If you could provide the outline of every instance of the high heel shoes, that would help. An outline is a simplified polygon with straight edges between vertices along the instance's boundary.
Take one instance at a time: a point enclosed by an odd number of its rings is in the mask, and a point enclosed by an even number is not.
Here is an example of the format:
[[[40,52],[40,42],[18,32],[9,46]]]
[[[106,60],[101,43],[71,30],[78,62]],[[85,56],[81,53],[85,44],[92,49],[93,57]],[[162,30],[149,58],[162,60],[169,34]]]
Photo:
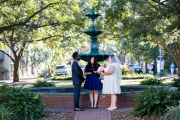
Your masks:
[[[116,110],[118,108],[116,107],[112,108],[107,109],[109,110]]]
[[[105,108],[109,110],[111,107],[107,108]]]

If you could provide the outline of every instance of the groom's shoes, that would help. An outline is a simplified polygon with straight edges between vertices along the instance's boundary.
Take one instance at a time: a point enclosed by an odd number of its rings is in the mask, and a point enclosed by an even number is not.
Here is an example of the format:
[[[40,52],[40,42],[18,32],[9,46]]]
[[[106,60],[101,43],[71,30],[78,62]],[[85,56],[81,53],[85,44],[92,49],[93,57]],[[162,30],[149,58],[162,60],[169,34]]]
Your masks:
[[[74,111],[84,111],[84,109],[80,108],[74,108]]]

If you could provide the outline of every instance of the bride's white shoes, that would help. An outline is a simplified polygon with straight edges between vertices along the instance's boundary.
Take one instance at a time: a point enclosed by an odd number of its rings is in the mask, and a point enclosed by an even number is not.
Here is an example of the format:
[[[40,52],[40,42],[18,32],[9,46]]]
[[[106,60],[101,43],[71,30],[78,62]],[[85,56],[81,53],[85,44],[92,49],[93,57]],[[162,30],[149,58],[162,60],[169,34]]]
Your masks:
[[[109,110],[110,109],[112,108],[110,106],[109,108],[105,108]]]
[[[109,110],[116,110],[117,108],[117,106],[113,108],[106,108]]]

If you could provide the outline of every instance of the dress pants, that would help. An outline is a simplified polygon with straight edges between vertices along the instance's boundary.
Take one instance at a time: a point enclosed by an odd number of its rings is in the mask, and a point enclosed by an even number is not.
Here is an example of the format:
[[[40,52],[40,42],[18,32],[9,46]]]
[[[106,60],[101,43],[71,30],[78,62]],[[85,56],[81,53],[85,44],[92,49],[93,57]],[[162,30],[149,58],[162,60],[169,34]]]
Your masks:
[[[81,89],[81,85],[74,85],[74,108],[79,108],[79,102]]]

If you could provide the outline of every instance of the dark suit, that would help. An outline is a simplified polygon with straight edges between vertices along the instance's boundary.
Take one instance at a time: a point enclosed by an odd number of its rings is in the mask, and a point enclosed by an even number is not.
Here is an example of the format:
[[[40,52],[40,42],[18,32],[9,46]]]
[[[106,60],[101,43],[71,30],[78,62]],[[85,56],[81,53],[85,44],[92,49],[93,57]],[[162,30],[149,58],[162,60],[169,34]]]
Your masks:
[[[83,72],[81,68],[78,64],[77,61],[74,61],[72,65],[72,77],[74,88],[74,108],[79,108],[79,104],[80,94],[82,82],[86,79],[83,77]]]

